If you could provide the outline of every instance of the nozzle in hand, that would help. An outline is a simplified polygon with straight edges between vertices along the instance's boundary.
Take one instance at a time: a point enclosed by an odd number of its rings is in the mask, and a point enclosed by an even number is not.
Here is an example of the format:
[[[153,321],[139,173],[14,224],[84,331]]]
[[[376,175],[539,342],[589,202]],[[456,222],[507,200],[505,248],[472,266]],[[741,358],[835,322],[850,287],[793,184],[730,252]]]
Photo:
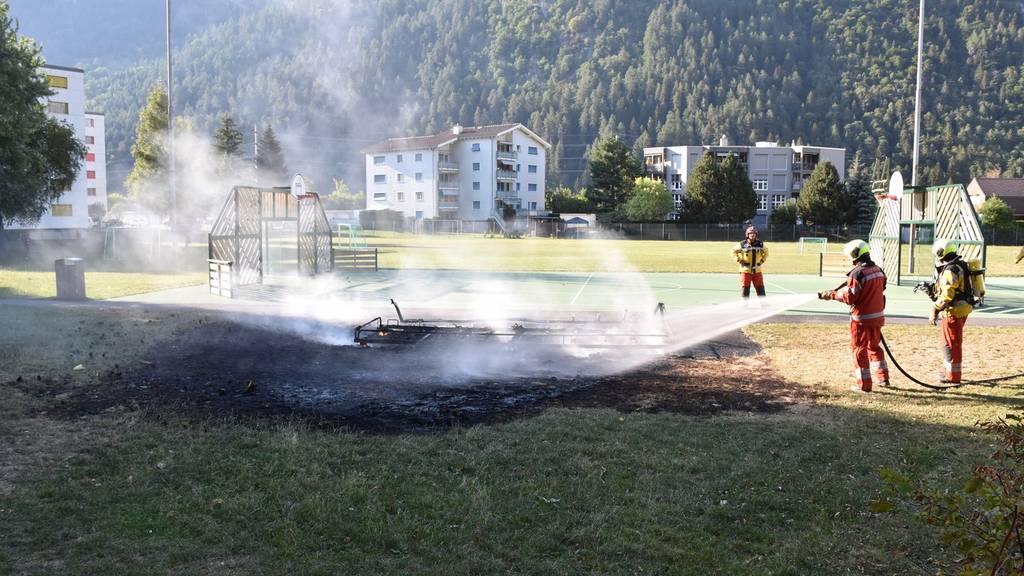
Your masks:
[[[833,300],[834,291],[828,290],[830,291],[826,291],[818,292],[817,296],[821,300]]]

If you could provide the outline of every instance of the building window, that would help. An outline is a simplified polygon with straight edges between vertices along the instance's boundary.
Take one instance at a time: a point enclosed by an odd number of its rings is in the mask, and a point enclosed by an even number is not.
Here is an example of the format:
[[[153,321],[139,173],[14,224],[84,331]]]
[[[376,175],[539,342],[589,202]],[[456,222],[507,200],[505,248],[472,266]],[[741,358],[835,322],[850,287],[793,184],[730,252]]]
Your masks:
[[[396,182],[399,183],[403,183],[404,181],[404,175],[400,173],[396,174]]]
[[[416,201],[423,201],[424,197],[424,193],[421,191],[419,191],[415,193],[415,197]]]
[[[786,202],[786,196],[782,194],[776,194],[772,196],[772,204],[773,210]]]
[[[521,190],[521,183],[517,182],[516,183],[516,190],[517,192]]]
[[[768,196],[764,194],[758,194],[758,211],[767,211],[767,202]]]
[[[528,173],[533,173],[533,174],[537,173],[537,165],[528,165]]]
[[[95,154],[89,151],[86,155],[86,160],[92,162],[96,161],[95,160]]]
[[[415,173],[415,181],[418,182],[422,182],[423,180],[423,174],[421,173]]]
[[[533,183],[529,183],[531,184],[528,184],[528,191],[532,192],[536,192],[537,190],[537,184]]]
[[[473,201],[473,209],[480,209],[480,201]]]
[[[47,80],[50,87],[53,88],[68,89],[68,78],[63,76],[47,75]]]
[[[396,163],[401,163],[403,159],[403,155],[402,154],[398,154],[396,158]]]
[[[373,197],[374,201],[384,202],[387,200],[387,196],[386,192],[374,192]]]
[[[404,192],[398,192],[397,195],[397,199],[399,202],[403,202],[404,200]]]
[[[474,162],[472,165],[472,169],[475,171],[479,171],[480,169],[480,163],[478,162]]]
[[[475,190],[480,190],[480,182],[478,181],[474,181],[472,184],[472,189]]]
[[[472,151],[476,152],[481,150],[481,148],[480,143],[473,143],[471,149]]]
[[[73,214],[73,208],[71,204],[54,204],[51,208],[51,215],[57,217],[71,217]]]
[[[528,154],[531,155],[537,155],[538,153],[538,148],[535,146],[529,146],[528,149]]]
[[[417,163],[418,162],[422,161],[422,153],[416,153],[414,159]]]
[[[94,144],[95,140],[94,136],[85,136],[85,143],[88,144]]]
[[[87,117],[86,122],[87,127],[94,127],[95,125],[95,120],[92,118],[88,118]]]
[[[69,105],[67,102],[53,101],[49,101],[47,105],[47,111],[51,113],[67,115],[69,112]]]
[[[96,177],[96,171],[94,170],[87,170],[86,175],[88,180],[89,179],[95,179]]]
[[[521,167],[520,163],[519,165],[518,163],[516,166],[516,172],[519,172]]]
[[[753,189],[756,191],[768,191],[768,180],[765,178],[758,178],[753,180]]]
[[[374,177],[374,183],[377,184],[385,184],[386,182],[386,175],[384,174],[375,174]]]
[[[418,211],[415,211],[415,217],[418,221],[419,220],[423,219],[423,211]]]
[[[91,197],[95,197],[97,194],[97,189],[93,187],[94,188],[87,188],[87,195]]]
[[[536,210],[537,208],[537,202],[533,201],[528,203],[529,210]]]
[[[382,156],[375,156],[373,157],[373,161],[374,165],[381,165],[385,163],[385,156],[381,155]]]

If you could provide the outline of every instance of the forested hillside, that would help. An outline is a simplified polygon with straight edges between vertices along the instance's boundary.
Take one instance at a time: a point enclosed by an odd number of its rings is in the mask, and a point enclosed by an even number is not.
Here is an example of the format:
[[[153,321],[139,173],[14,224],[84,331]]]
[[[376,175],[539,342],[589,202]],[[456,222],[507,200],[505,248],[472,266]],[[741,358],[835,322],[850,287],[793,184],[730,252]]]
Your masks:
[[[307,173],[361,179],[359,147],[382,137],[441,130],[453,123],[474,124],[520,121],[554,143],[550,178],[573,185],[585,175],[585,151],[603,131],[614,131],[636,146],[711,142],[724,133],[736,142],[791,140],[861,151],[863,158],[892,157],[896,164],[910,164],[918,3],[901,0],[632,0],[557,0],[530,2],[467,0],[388,0],[369,6],[337,0],[282,0],[210,28],[181,47],[176,56],[175,100],[178,113],[192,116],[197,127],[210,132],[218,114],[230,112],[244,125],[272,121],[296,167],[308,162]],[[1004,0],[947,0],[928,3],[922,157],[924,182],[966,181],[975,173],[999,168],[1015,175],[1024,175],[1024,33],[1021,3]],[[96,70],[88,76],[93,107],[108,113],[109,147],[121,163],[126,162],[136,116],[150,86],[161,76],[159,60],[147,60],[129,68]]]

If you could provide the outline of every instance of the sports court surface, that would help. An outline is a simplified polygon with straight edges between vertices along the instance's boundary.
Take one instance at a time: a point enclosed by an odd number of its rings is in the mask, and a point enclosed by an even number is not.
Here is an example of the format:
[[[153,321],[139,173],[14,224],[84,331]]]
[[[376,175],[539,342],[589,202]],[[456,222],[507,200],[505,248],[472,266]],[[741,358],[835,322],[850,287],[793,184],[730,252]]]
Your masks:
[[[669,311],[681,311],[695,307],[736,301],[739,297],[738,275],[701,273],[635,273],[477,272],[441,270],[383,270],[376,272],[341,272],[309,280],[300,280],[293,277],[266,278],[263,286],[247,288],[242,298],[276,302],[302,300],[307,302],[356,301],[386,305],[390,298],[409,309],[460,309],[499,306],[504,310],[601,311],[615,312],[647,306],[650,301],[663,302]],[[986,319],[993,323],[1024,324],[1024,278],[989,278],[987,284],[986,306],[976,310],[971,319]],[[810,294],[837,287],[844,278],[801,275],[765,275],[768,295]],[[887,316],[927,318],[931,302],[922,294],[914,294],[912,285],[887,287]],[[815,299],[783,314],[790,316],[847,317],[847,308],[839,302],[824,302]],[[158,293],[123,300],[188,304],[187,290],[207,304],[227,300],[207,295],[205,286],[171,291],[164,298]]]

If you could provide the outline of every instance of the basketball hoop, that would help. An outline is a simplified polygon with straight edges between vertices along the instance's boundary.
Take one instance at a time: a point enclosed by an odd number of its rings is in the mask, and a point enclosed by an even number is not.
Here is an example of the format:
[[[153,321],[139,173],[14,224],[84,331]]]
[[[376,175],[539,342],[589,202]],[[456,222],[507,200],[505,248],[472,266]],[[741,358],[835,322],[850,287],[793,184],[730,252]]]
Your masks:
[[[876,194],[876,199],[880,202],[887,200],[899,201],[902,197],[904,188],[904,184],[902,176],[899,171],[894,171],[890,178],[887,189],[880,194]]]

